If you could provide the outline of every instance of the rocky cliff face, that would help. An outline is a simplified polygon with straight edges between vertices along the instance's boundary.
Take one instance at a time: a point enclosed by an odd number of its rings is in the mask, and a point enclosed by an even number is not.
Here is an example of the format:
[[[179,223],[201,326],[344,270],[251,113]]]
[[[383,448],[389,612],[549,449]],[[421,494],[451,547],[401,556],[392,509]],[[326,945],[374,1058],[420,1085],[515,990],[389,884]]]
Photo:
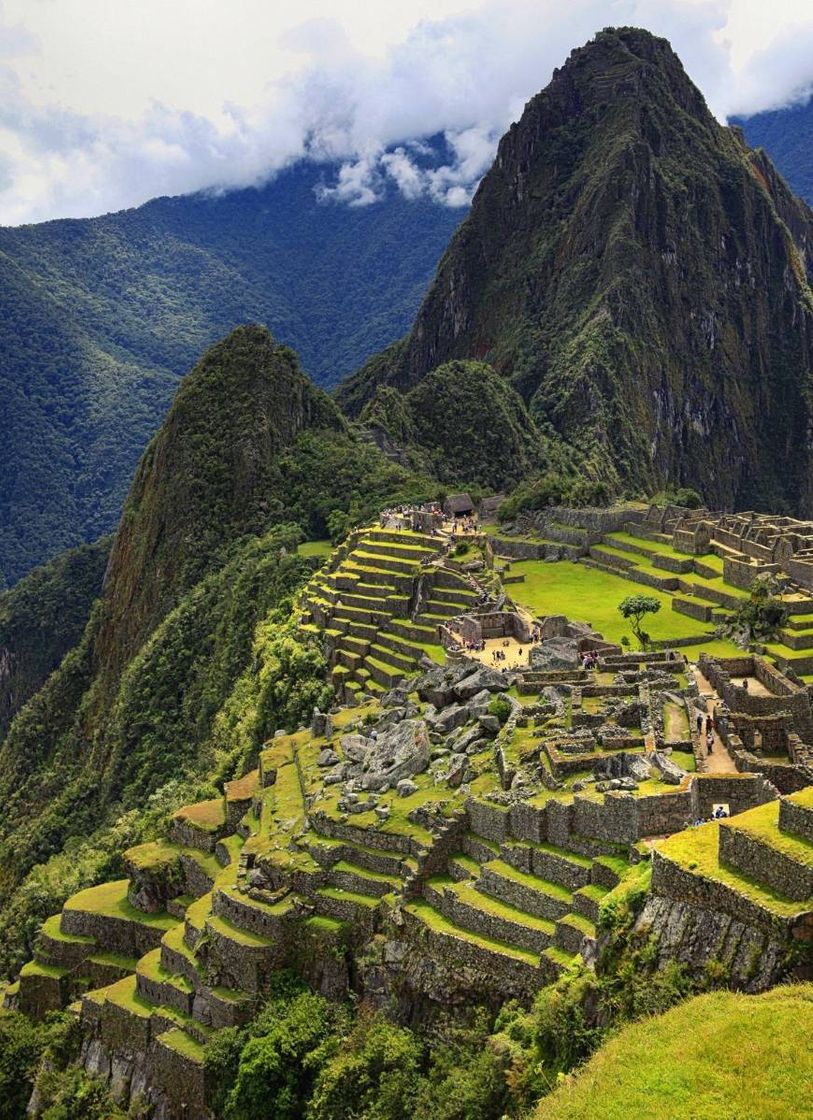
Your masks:
[[[575,450],[585,465],[617,488],[658,489],[666,483],[697,486],[712,504],[813,510],[809,455],[810,378],[813,361],[813,299],[810,292],[813,215],[788,189],[763,154],[750,153],[738,132],[718,125],[667,42],[635,29],[607,30],[572,55],[501,141],[495,163],[480,186],[470,214],[453,239],[403,350],[381,368],[388,383],[406,391],[450,358],[488,360],[518,388],[536,421]],[[355,403],[360,385],[352,381],[339,399]]]

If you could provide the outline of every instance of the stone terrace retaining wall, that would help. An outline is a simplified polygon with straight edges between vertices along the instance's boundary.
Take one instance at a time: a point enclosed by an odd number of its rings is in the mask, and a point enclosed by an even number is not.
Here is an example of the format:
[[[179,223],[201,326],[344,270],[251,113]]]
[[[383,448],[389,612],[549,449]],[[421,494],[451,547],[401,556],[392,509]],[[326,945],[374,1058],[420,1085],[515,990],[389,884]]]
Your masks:
[[[731,867],[758,880],[788,898],[801,902],[813,896],[813,868],[803,866],[787,857],[780,851],[756,840],[736,827],[736,821],[720,823],[720,859]]]

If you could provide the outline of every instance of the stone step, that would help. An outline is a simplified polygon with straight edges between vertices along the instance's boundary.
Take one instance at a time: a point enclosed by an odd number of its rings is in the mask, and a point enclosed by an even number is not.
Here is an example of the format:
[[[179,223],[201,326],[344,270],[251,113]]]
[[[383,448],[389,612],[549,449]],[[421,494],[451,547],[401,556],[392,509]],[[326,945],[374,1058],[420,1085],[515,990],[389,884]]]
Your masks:
[[[35,944],[35,958],[40,964],[51,965],[73,970],[82,965],[86,959],[97,951],[97,944],[92,936],[68,934],[61,931],[61,913],[49,918],[43,923]]]
[[[361,564],[353,560],[349,560],[338,570],[337,575],[352,578],[356,583],[363,582],[387,587],[394,591],[397,574],[390,570],[376,566],[375,563]]]
[[[369,896],[373,898],[380,898],[399,889],[401,885],[401,877],[370,870],[343,859],[336,862],[331,869],[330,874],[331,884],[349,892]]]
[[[426,897],[442,913],[457,925],[478,934],[489,937],[539,953],[553,941],[555,928],[551,921],[532,916],[517,908],[480,893],[469,880],[457,882],[445,877],[434,877],[425,885]]]
[[[347,923],[368,933],[372,931],[380,898],[334,886],[319,887],[311,897],[317,914]]]
[[[389,666],[403,674],[415,671],[418,661],[417,657],[411,654],[407,655],[395,651],[379,642],[370,646],[369,656],[377,661]]]
[[[338,665],[346,668],[352,672],[362,664],[364,655],[345,648],[339,648],[335,655]]]
[[[386,632],[382,632],[378,634],[376,646],[388,650],[404,659],[413,665],[417,665],[423,653],[421,649],[413,645],[402,637]]]
[[[611,855],[599,855],[593,859],[590,868],[590,882],[610,890],[619,884],[628,867],[627,861],[623,857]]]
[[[439,552],[441,543],[439,539],[428,534],[410,530],[399,530],[377,529],[376,528],[363,531],[362,540],[367,540],[400,545],[405,543],[422,547],[431,552]]]
[[[456,923],[425,900],[421,899],[409,903],[403,908],[406,915],[427,927],[439,942],[448,946],[448,957],[453,960],[458,958],[481,969],[487,976],[491,971],[497,978],[502,976],[506,962],[510,962],[519,978],[530,985],[532,991],[546,982],[546,978],[539,972],[540,954],[494,937],[481,935]]]
[[[779,825],[780,830],[807,841],[813,843],[813,787],[809,787],[780,800]]]
[[[476,606],[478,596],[472,591],[466,591],[454,589],[450,589],[434,586],[431,593],[433,602],[438,602],[455,606],[458,614],[461,609],[470,609]]]
[[[461,607],[453,603],[449,603],[436,599],[433,591],[433,596],[425,605],[425,609],[422,613],[436,617],[443,618],[451,618],[456,616],[461,613]]]
[[[573,910],[597,924],[599,920],[601,900],[608,894],[608,889],[597,884],[590,884],[580,888],[573,895]]]
[[[416,566],[433,558],[438,552],[438,548],[427,547],[417,543],[396,543],[365,535],[359,541],[359,551],[384,557],[405,560]]]
[[[481,870],[481,866],[473,857],[459,853],[450,858],[448,865],[448,873],[452,879],[456,881],[471,880],[473,881],[479,878]]]
[[[573,896],[570,891],[558,884],[518,870],[503,860],[492,860],[484,865],[475,885],[477,890],[507,904],[515,907],[531,915],[549,920],[557,920],[571,909]]]
[[[322,867],[330,867],[343,860],[362,870],[377,873],[389,878],[397,880],[414,868],[414,860],[403,853],[382,848],[378,848],[348,840],[325,836],[311,831],[305,835],[299,843]],[[359,831],[364,837],[375,838],[375,833],[365,833]]]
[[[393,688],[404,678],[405,672],[394,667],[390,664],[369,655],[365,662],[365,667],[370,671],[371,679],[386,690]]]
[[[396,559],[383,554],[364,551],[356,551],[354,556],[359,564],[363,566],[369,565],[377,569],[403,575],[411,575],[416,574],[419,565],[402,559]]]
[[[550,982],[555,982],[564,973],[572,967],[577,956],[568,952],[556,944],[545,949],[541,956],[541,965],[546,967],[553,971]]]
[[[430,644],[436,644],[438,639],[436,626],[422,626],[408,620],[392,619],[388,625],[388,631],[394,635],[405,639]]]
[[[518,870],[536,876],[573,892],[591,881],[591,863],[589,859],[545,843],[526,843],[515,841],[507,841],[499,846],[499,854],[504,861]]]
[[[571,913],[557,920],[555,928],[555,942],[558,947],[571,954],[582,953],[585,940],[595,942],[596,936],[596,927],[589,919],[578,913]]]

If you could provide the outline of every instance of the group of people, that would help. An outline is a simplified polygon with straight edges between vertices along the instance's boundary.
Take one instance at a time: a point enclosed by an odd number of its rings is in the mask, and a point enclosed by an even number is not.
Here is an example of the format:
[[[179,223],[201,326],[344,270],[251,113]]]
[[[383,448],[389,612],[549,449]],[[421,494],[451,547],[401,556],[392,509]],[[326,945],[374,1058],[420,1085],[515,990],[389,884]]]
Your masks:
[[[496,649],[492,651],[492,660],[497,663],[506,661],[506,655],[503,649]],[[506,638],[501,645],[506,648],[510,646],[510,641]]]
[[[453,534],[463,534],[476,532],[477,528],[477,524],[476,515],[473,514],[460,517],[454,517],[452,524],[452,530]]]
[[[714,713],[704,716],[702,712],[698,712],[696,718],[696,723],[698,735],[705,735],[705,741],[708,754],[713,753],[714,743],[714,733],[716,729],[716,721]]]
[[[597,650],[589,650],[584,655],[582,659],[582,668],[586,670],[593,670],[597,668],[599,661],[599,654]]]

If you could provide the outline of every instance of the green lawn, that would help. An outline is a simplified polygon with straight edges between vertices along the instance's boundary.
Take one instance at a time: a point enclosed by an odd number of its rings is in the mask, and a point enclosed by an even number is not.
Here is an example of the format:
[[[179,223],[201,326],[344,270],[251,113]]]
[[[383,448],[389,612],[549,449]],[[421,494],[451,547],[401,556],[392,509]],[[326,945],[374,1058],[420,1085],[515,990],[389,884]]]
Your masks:
[[[329,557],[334,547],[329,540],[305,541],[298,546],[298,554],[304,557],[310,557],[325,558]]]
[[[568,561],[550,562],[529,560],[514,562],[512,571],[525,574],[525,582],[509,586],[512,597],[537,615],[564,614],[574,621],[587,621],[608,640],[618,643],[624,634],[634,643],[628,623],[620,615],[617,608],[622,599],[638,592],[653,596],[661,602],[661,611],[646,618],[644,627],[655,641],[697,636],[698,640],[712,629],[709,625],[671,611],[671,595],[646,587],[639,587],[616,575]],[[694,658],[702,649],[723,656],[734,656],[739,652],[732,642],[716,640],[686,650]]]
[[[602,1047],[579,1072],[565,1079],[559,1088],[540,1103],[534,1120],[736,1120],[792,1120],[809,1115],[813,1091],[813,1049],[808,1045],[789,1046],[789,1040],[813,1038],[813,984],[778,987],[757,997],[725,992],[706,994],[685,1002],[662,1015],[648,1018],[626,1028]]]

